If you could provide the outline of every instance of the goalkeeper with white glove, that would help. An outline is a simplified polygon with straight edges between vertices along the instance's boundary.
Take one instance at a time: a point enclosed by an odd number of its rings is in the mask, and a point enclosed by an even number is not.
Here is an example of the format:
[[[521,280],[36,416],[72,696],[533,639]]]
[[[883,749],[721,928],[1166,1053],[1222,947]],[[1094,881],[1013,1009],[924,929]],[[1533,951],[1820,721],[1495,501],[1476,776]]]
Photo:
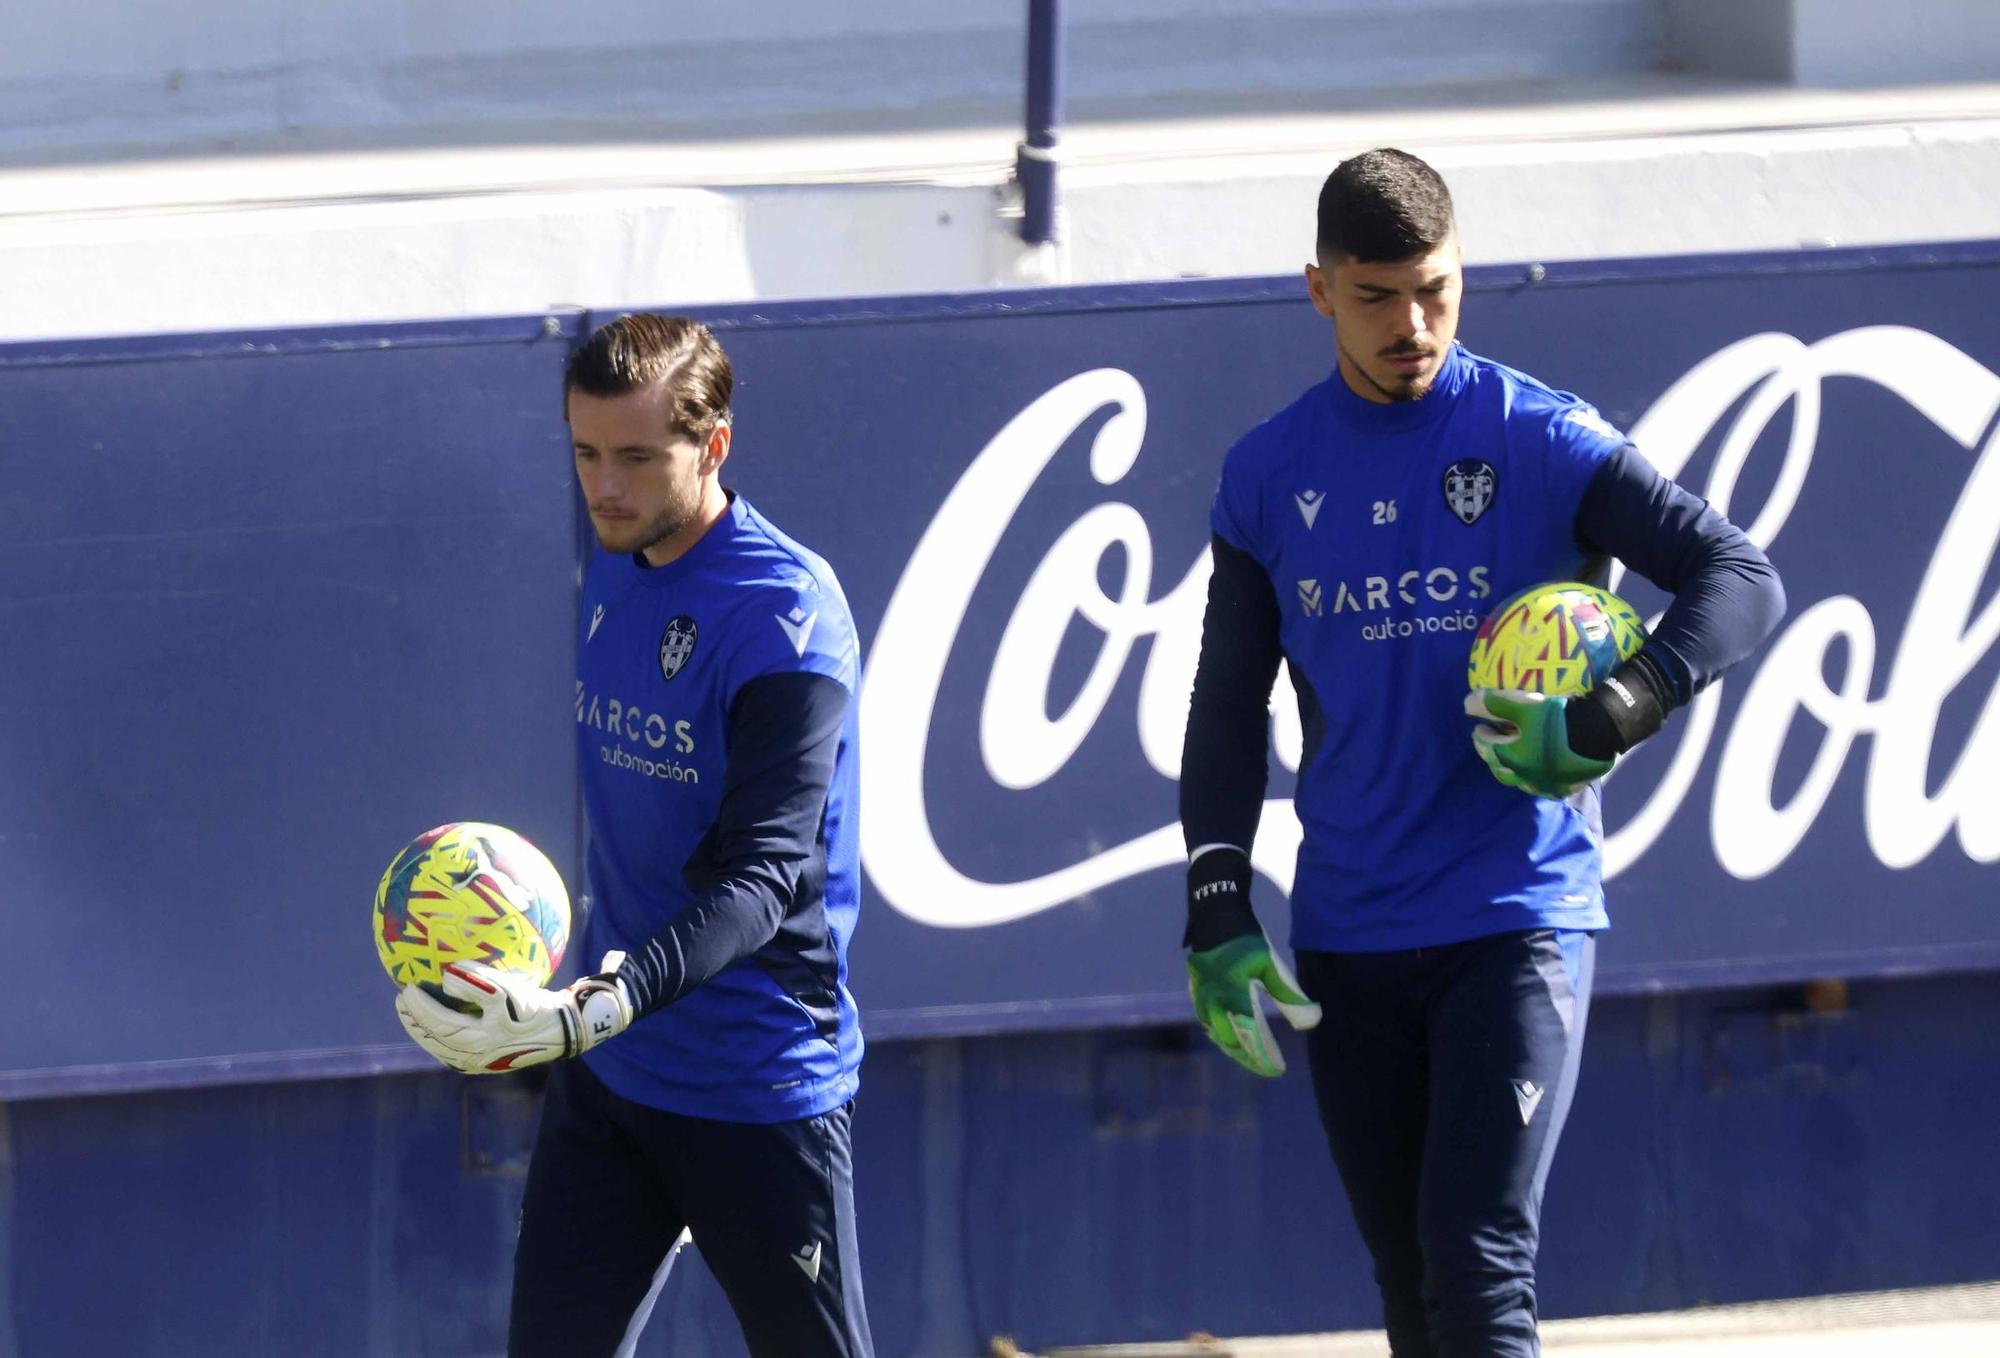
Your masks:
[[[439,994],[406,988],[395,1006],[411,1037],[451,1069],[488,1076],[543,1065],[542,1117],[522,1196],[507,1344],[509,1358],[610,1358],[640,1335],[659,1268],[686,1229],[732,1303],[752,1358],[871,1358],[854,1211],[852,1105],[864,1046],[845,961],[860,905],[857,816],[859,648],[853,620],[833,570],[719,482],[732,448],[730,361],[710,331],[687,318],[635,313],[599,328],[571,355],[563,388],[579,491],[600,543],[584,575],[575,640],[577,769],[590,833],[579,954],[603,959],[597,972],[556,990],[475,963],[449,966]]]
[[[524,976],[479,963],[453,963],[442,968],[441,990],[459,1007],[445,1005],[415,983],[403,986],[394,1006],[411,1039],[447,1066],[466,1074],[499,1073],[578,1055],[625,1030],[634,1018],[628,989],[616,973],[626,956],[621,951],[606,953],[598,974],[584,977],[557,991],[532,984]]]

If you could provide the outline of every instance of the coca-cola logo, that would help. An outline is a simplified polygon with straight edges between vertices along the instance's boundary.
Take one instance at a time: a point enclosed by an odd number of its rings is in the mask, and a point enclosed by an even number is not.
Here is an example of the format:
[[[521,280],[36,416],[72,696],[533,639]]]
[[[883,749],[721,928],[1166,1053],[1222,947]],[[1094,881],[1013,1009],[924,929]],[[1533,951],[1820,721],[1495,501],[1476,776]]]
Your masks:
[[[1791,429],[1774,487],[1745,530],[1760,545],[1769,545],[1784,531],[1820,449],[1821,386],[1830,377],[1878,383],[1920,413],[1968,454],[1967,477],[1910,604],[1886,677],[1877,683],[1876,623],[1861,600],[1843,595],[1808,601],[1793,594],[1791,617],[1752,669],[1719,682],[1694,702],[1674,758],[1642,808],[1606,841],[1607,876],[1641,859],[1676,814],[1715,737],[1721,690],[1730,682],[1748,685],[1720,753],[1709,827],[1716,861],[1738,879],[1756,879],[1781,867],[1811,828],[1858,738],[1868,736],[1863,830],[1873,855],[1888,868],[1908,868],[1928,857],[1955,827],[1961,851],[1975,863],[2000,860],[2000,689],[1989,695],[1969,736],[1958,751],[1934,750],[1940,708],[2000,637],[2000,598],[1973,612],[2000,535],[2000,433],[1989,434],[2000,406],[2000,377],[1949,343],[1913,327],[1881,326],[1844,331],[1810,345],[1784,334],[1756,335],[1722,349],[1676,381],[1632,429],[1633,439],[1666,475],[1676,475],[1730,408],[1748,395],[1726,435],[1702,493],[1725,512],[1758,437],[1781,410],[1791,409]],[[1802,715],[1821,728],[1819,746],[1801,787],[1780,807],[1772,796],[1779,751],[1793,722]],[[1828,686],[1823,671],[1838,641],[1845,660],[1837,686]],[[1926,791],[1933,765],[1948,769],[1935,795]]]
[[[1661,778],[1605,845],[1608,877],[1642,859],[1679,812],[1715,741],[1724,685],[1748,685],[1718,754],[1709,829],[1716,862],[1737,878],[1758,878],[1782,865],[1814,822],[1858,738],[1869,736],[1865,836],[1882,864],[1903,868],[1927,858],[1955,828],[1961,851],[1979,863],[2000,858],[2000,691],[1990,697],[1936,793],[1926,791],[1940,706],[2000,637],[2000,599],[1973,612],[2000,533],[2000,436],[1980,448],[2000,407],[2000,377],[1940,338],[1906,326],[1854,329],[1808,345],[1786,334],[1756,335],[1718,351],[1675,382],[1629,432],[1664,474],[1677,475],[1739,402],[1704,484],[1693,487],[1726,512],[1760,435],[1781,410],[1791,410],[1791,430],[1771,490],[1744,529],[1763,546],[1782,534],[1819,450],[1820,385],[1835,376],[1880,384],[1919,412],[1969,453],[1967,478],[1914,599],[1885,680],[1876,684],[1876,629],[1866,606],[1848,595],[1805,602],[1794,588],[1791,617],[1759,662],[1710,688],[1681,717],[1679,738]],[[904,568],[877,632],[861,695],[864,862],[877,889],[901,913],[937,927],[983,927],[1027,916],[1183,858],[1179,827],[1173,821],[1055,870],[1010,880],[981,880],[958,868],[939,846],[925,792],[926,761],[941,685],[969,605],[1018,509],[1068,439],[1106,410],[1090,448],[1090,472],[1101,485],[1114,488],[1134,470],[1145,442],[1147,403],[1141,384],[1125,371],[1102,367],[1064,380],[1015,416],[986,445],[943,501]],[[1210,566],[1206,552],[1156,594],[1152,535],[1138,510],[1114,499],[1087,509],[1055,539],[1015,601],[987,672],[977,740],[985,777],[1001,792],[1034,789],[1058,775],[1100,720],[1136,646],[1150,638],[1135,716],[1139,749],[1155,772],[1176,779]],[[1252,860],[1259,871],[1288,891],[1301,830],[1288,799],[1267,800]],[[1080,691],[1053,717],[1047,707],[1058,649],[1073,620],[1092,628],[1098,647]],[[1801,715],[1819,727],[1821,741],[1802,784],[1779,806],[1774,791],[1780,750]],[[1295,770],[1300,746],[1295,703],[1281,673],[1271,732],[1279,760]],[[1115,594],[1099,585],[1099,562],[1115,548],[1125,563]],[[1838,684],[1823,678],[1836,642],[1844,659]]]

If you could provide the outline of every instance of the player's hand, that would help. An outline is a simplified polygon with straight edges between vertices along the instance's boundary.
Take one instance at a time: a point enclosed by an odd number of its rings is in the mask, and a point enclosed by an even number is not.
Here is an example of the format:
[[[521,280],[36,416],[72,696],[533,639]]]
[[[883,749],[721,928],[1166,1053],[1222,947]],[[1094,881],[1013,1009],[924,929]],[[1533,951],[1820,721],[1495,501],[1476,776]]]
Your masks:
[[[1187,873],[1188,921],[1182,944],[1189,949],[1187,964],[1191,1000],[1198,1021],[1216,1046],[1253,1073],[1271,1078],[1282,1074],[1285,1068],[1261,1001],[1268,993],[1295,1029],[1310,1029],[1320,1021],[1320,1008],[1304,995],[1285,964],[1275,956],[1249,902],[1252,873],[1247,852],[1234,846],[1213,846],[1195,855]]]
[[[500,1073],[579,1054],[623,1031],[633,1019],[631,1002],[615,972],[624,954],[607,953],[602,974],[581,978],[562,990],[548,990],[515,973],[502,971],[480,963],[452,963],[442,968],[442,988],[449,997],[470,1007],[470,1012],[455,1011],[412,983],[401,987],[395,1010],[411,1038],[445,1065],[466,1074]]]
[[[1190,953],[1187,960],[1190,993],[1197,1019],[1211,1040],[1224,1052],[1253,1073],[1267,1077],[1281,1076],[1286,1068],[1261,1001],[1267,993],[1293,1028],[1302,1031],[1315,1027],[1322,1017],[1320,1007],[1305,996],[1289,969],[1273,951],[1261,929],[1204,951]]]
[[[1543,797],[1560,800],[1608,773],[1616,760],[1585,757],[1571,748],[1566,718],[1569,699],[1513,689],[1481,689],[1467,695],[1464,712],[1481,720],[1472,732],[1475,750],[1499,782]]]

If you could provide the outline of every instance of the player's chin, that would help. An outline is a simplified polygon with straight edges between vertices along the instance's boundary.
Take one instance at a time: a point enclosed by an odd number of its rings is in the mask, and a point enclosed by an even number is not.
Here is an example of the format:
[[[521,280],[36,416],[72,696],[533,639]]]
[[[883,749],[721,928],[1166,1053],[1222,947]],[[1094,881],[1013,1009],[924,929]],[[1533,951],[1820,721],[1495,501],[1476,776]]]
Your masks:
[[[1400,401],[1412,401],[1422,398],[1430,390],[1440,366],[1433,362],[1418,368],[1393,367],[1384,372],[1378,381],[1379,387],[1394,399]]]
[[[628,554],[638,550],[643,534],[640,525],[631,521],[608,522],[601,520],[593,520],[593,527],[601,548],[609,554]]]
[[[1442,368],[1442,363],[1434,358],[1431,362],[1421,369],[1405,376],[1405,386],[1409,393],[1409,399],[1418,399],[1430,391]]]

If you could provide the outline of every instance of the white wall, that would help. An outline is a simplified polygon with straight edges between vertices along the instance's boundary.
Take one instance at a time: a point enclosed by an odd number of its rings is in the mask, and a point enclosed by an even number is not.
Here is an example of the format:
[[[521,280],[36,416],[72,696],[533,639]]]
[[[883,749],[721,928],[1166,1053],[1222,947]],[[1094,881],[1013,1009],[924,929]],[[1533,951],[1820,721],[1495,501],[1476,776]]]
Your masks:
[[[583,7],[514,0],[342,0],[335,4],[244,5],[240,0],[70,0],[12,7],[0,47],[0,158],[30,159],[111,146],[186,152],[246,147],[589,138],[609,123],[775,135],[837,122],[848,127],[939,127],[1020,107],[1026,0],[772,0],[726,5],[666,0],[601,0]],[[1639,73],[1659,69],[1830,86],[2000,79],[2000,4],[1992,0],[1376,0],[1080,0],[1067,6],[1069,92],[1079,114],[1199,95],[1265,105],[1364,90]]]
[[[1339,156],[1381,140],[1403,142],[1436,162],[1453,186],[1472,263],[2000,237],[2000,89],[1989,118],[1837,128],[1507,142],[1365,136],[1283,154],[1087,161],[1064,175],[1066,244],[1051,256],[1024,253],[1006,210],[1004,140],[981,174],[938,183],[749,184],[723,189],[638,186],[570,187],[337,201],[58,211],[0,218],[0,338],[18,338],[274,326],[412,317],[531,312],[558,305],[598,306],[969,290],[1013,283],[1118,281],[1293,272],[1307,258],[1318,183]]]
[[[1836,88],[2000,79],[2000,5],[1991,0],[1904,0],[1886,5],[1878,0],[1665,0],[1666,60],[1671,68],[1721,75],[1786,81],[1800,85]]]
[[[562,136],[572,123],[624,119],[715,127],[762,119],[764,133],[798,127],[829,114],[915,124],[1021,104],[1027,0],[767,0],[731,5],[602,0],[582,7],[510,0],[348,0],[254,6],[235,0],[74,0],[54,5],[14,5],[0,49],[0,155],[108,145],[202,147],[438,132],[476,140],[493,135]],[[1082,102],[1204,91],[1246,94],[1644,69],[1656,62],[1663,36],[1656,0],[1089,0],[1067,6],[1070,96]]]
[[[232,11],[226,0],[183,0],[141,10],[129,0],[75,0],[25,13],[0,51],[0,111],[38,102],[54,122],[0,118],[21,162],[0,175],[0,339],[241,328],[608,306],[970,290],[1003,285],[1290,273],[1306,258],[1317,185],[1339,157],[1373,145],[1402,144],[1433,159],[1452,181],[1473,263],[2000,237],[2000,84],[1879,92],[1729,86],[1621,69],[1646,53],[1726,45],[1727,33],[1688,27],[1695,5],[1755,22],[1824,0],[1412,0],[1094,0],[1071,53],[1099,94],[1098,116],[1065,129],[1064,245],[1035,253],[1020,247],[1008,184],[1019,100],[1018,31],[980,60],[964,55],[1020,20],[1016,0],[893,0],[699,7],[607,0],[589,12],[474,0],[355,0],[344,6]],[[573,87],[604,106],[740,107],[799,96],[790,85],[743,91],[727,75],[784,58],[815,100],[906,97],[984,83],[1007,92],[1002,116],[877,107],[888,133],[832,135],[838,119],[734,115],[696,133],[654,120],[615,128],[562,124],[514,146],[500,113]],[[137,131],[143,100],[196,98],[217,124],[319,117],[319,134],[208,155],[185,131],[149,159],[65,150],[86,129]],[[1424,84],[1246,109],[1286,78],[1416,76],[1443,33],[1497,72],[1557,56],[1577,71],[1469,92]],[[911,63],[903,84],[866,79],[870,43]],[[396,121],[417,106],[462,114],[451,136]],[[1246,82],[1171,99],[1157,92],[1203,72]],[[663,86],[631,74],[671,49],[685,65]],[[1904,21],[1956,13],[1963,0],[1903,0]],[[1142,115],[1119,118],[1118,81],[1154,92]],[[371,117],[388,149],[340,144]],[[1876,28],[1883,69],[1903,69],[1892,40]],[[504,85],[508,68],[530,82],[526,95]],[[190,73],[166,92],[162,67]]]
[[[1794,67],[1794,0],[1666,0],[1667,63],[1674,69],[1729,77],[1791,81]]]
[[[1412,146],[1443,172],[1452,189],[1469,262],[1480,264],[2000,237],[2000,119],[1916,129],[1908,126],[1497,146],[1475,144]],[[1182,276],[1275,273],[1301,268],[1309,256],[1316,189],[1336,157],[1330,155],[1216,182],[1072,183],[1072,262],[1077,276],[1102,281]]]
[[[2000,79],[2000,4],[1992,0],[1913,0],[1884,4],[1877,0],[1791,0],[1795,14],[1793,77],[1799,84],[1841,86]]]

